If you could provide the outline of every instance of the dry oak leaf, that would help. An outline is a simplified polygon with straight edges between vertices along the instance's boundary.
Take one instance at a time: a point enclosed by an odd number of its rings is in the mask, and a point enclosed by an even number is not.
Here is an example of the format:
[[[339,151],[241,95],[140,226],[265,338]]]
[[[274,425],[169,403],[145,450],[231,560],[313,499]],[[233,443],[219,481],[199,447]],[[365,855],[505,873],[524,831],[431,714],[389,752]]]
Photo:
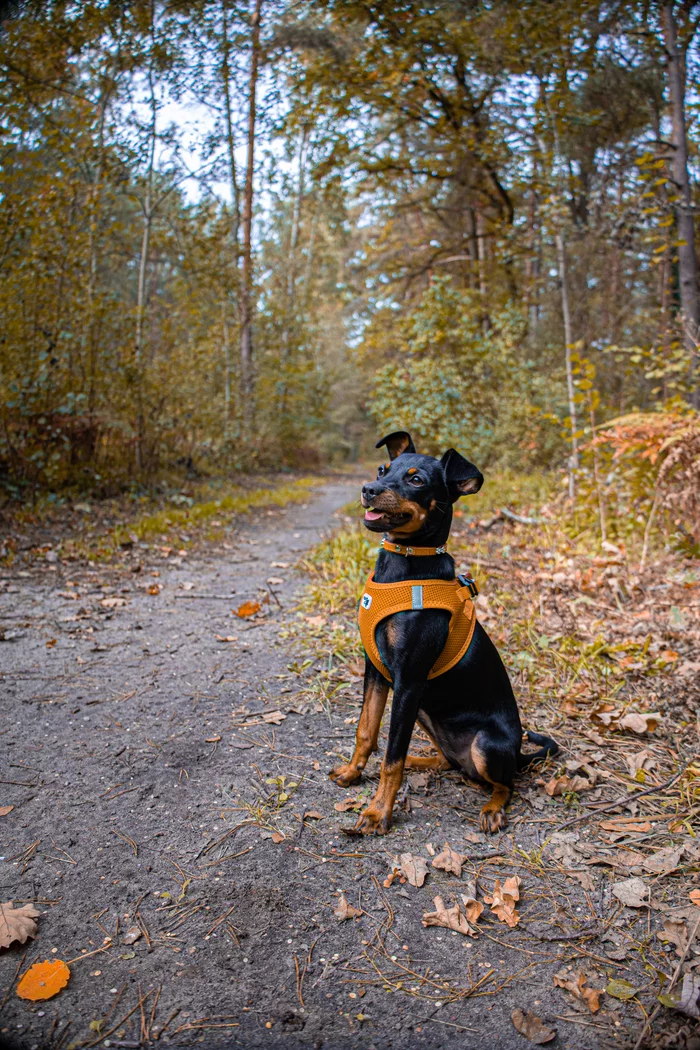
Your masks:
[[[34,1001],[52,998],[67,985],[71,972],[67,964],[61,960],[55,959],[36,963],[27,970],[18,983],[16,991],[20,998]]]
[[[13,902],[0,903],[0,947],[6,948],[16,941],[24,944],[29,937],[35,938],[37,930],[37,923],[33,920],[41,914],[31,903],[18,908],[13,908]]]
[[[506,922],[511,929],[520,922],[520,917],[516,909],[516,903],[519,899],[519,887],[522,880],[517,876],[507,878],[502,887],[500,880],[495,880],[493,895],[484,897],[484,901],[491,906],[491,909],[501,921]]]
[[[531,1012],[517,1008],[512,1011],[511,1016],[512,1023],[518,1032],[530,1041],[539,1045],[543,1045],[554,1039],[557,1034],[556,1029],[547,1027],[540,1018]]]
[[[358,917],[362,914],[362,910],[354,907],[348,901],[343,894],[339,899],[337,907],[334,910],[334,914],[339,921],[342,921]]]
[[[689,898],[694,905],[700,907],[700,889],[693,889],[689,894]]]
[[[246,601],[235,610],[235,614],[240,618],[247,618],[253,616],[261,610],[261,604],[256,601]]]
[[[642,734],[646,732],[651,732],[657,727],[661,720],[661,714],[658,712],[629,712],[619,719],[618,725],[623,728],[628,729],[638,734]]]
[[[553,981],[555,987],[559,987],[572,993],[577,999],[586,1003],[591,1013],[596,1013],[600,1008],[600,997],[603,993],[602,989],[594,989],[586,987],[587,978],[583,972],[579,972],[578,976],[574,979],[570,979],[564,974],[559,974],[554,976]]]
[[[477,937],[477,930],[471,925],[466,916],[461,910],[458,902],[451,907],[447,909],[441,896],[436,896],[433,900],[436,911],[423,913],[422,924],[426,928],[432,926],[444,928],[473,937]]]
[[[629,879],[614,883],[612,889],[612,894],[627,907],[639,908],[649,906],[649,891],[647,885],[639,877],[634,877]]]
[[[685,957],[688,944],[688,930],[684,921],[677,921],[667,918],[663,921],[663,931],[657,931],[656,937],[663,942],[673,944],[676,949],[676,955],[681,958]]]
[[[460,894],[467,918],[471,924],[476,924],[484,910],[484,904],[476,899],[476,890],[475,883],[467,883],[467,894]]]
[[[6,816],[14,809],[14,805],[9,805],[5,806],[0,806],[0,816]]]
[[[642,863],[644,869],[654,874],[661,875],[669,874],[677,868],[684,850],[683,846],[679,847],[675,849],[670,847],[664,847],[645,859]]]
[[[288,716],[279,710],[274,710],[274,711],[263,713],[262,718],[265,723],[279,725]]]
[[[338,812],[345,812],[354,809],[362,808],[364,804],[362,800],[355,798],[348,798],[334,804],[334,809]]]
[[[584,777],[577,775],[571,777],[564,775],[558,778],[553,778],[543,786],[546,792],[550,797],[554,797],[571,792],[578,792],[592,789],[596,783],[597,777],[594,772],[591,777]]]
[[[407,853],[402,853],[400,857],[399,867],[401,872],[405,877],[409,883],[415,887],[420,888],[424,883],[428,873],[428,867],[427,863],[423,858]]]
[[[442,851],[432,861],[432,867],[454,874],[457,878],[461,877],[463,864],[467,856],[458,853],[450,846],[449,842],[445,842]]]

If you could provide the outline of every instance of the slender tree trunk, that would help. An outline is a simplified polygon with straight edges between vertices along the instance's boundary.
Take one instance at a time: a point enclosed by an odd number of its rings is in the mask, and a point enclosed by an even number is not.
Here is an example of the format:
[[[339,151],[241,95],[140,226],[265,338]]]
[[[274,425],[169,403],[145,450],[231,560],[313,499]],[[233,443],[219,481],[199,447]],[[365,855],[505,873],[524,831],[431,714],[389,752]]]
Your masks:
[[[674,149],[672,167],[677,196],[676,209],[678,236],[678,255],[681,310],[685,345],[690,357],[691,371],[692,400],[695,408],[700,408],[700,390],[698,386],[698,336],[700,328],[700,305],[698,299],[697,272],[697,261],[694,239],[694,222],[687,159],[687,142],[685,112],[685,54],[678,44],[673,0],[664,4],[661,10],[661,18],[667,58],[667,75],[671,105],[672,131]]]
[[[222,301],[222,317],[223,337],[225,376],[224,391],[224,436],[226,440],[229,436],[231,415],[231,372],[230,339],[226,300]]]
[[[144,465],[144,439],[143,336],[146,292],[146,279],[153,211],[152,206],[153,181],[157,127],[157,107],[152,67],[149,73],[151,118],[148,167],[146,178],[146,191],[143,203],[143,229],[138,278],[136,324],[134,351],[134,360],[136,375],[137,426],[135,458],[137,467],[140,471]]]
[[[527,294],[528,310],[528,335],[531,346],[536,342],[539,323],[539,258],[537,248],[537,197],[534,185],[530,188],[528,211],[528,253],[526,261]]]
[[[230,74],[230,44],[228,36],[228,25],[227,12],[228,0],[222,0],[222,42],[223,50],[221,74],[224,96],[227,153],[228,157],[230,189],[231,193],[233,214],[233,223],[232,238],[237,261],[239,242],[240,218],[240,196],[237,177],[237,168],[235,158],[235,137],[231,97]]]
[[[256,125],[256,92],[258,73],[260,42],[260,29],[262,0],[255,0],[252,22],[251,55],[249,82],[247,163],[242,224],[243,232],[241,285],[240,293],[241,317],[240,350],[241,396],[243,411],[244,436],[247,441],[251,441],[254,424],[253,383],[253,284],[252,261],[252,224],[254,184],[254,156]]]
[[[565,357],[567,388],[571,426],[571,449],[569,475],[569,495],[573,499],[576,493],[576,473],[579,464],[578,460],[577,417],[571,355],[573,339],[569,304],[564,235],[559,229],[556,233],[556,246],[561,295],[562,313],[564,325],[565,343]]]
[[[285,316],[281,339],[281,372],[282,390],[280,400],[280,410],[283,415],[286,411],[286,401],[288,388],[287,370],[289,366],[291,331],[295,310],[296,254],[299,234],[301,207],[304,191],[304,177],[305,151],[308,129],[304,126],[299,146],[298,169],[298,177],[293,206],[290,233],[289,254],[287,262],[287,276]]]

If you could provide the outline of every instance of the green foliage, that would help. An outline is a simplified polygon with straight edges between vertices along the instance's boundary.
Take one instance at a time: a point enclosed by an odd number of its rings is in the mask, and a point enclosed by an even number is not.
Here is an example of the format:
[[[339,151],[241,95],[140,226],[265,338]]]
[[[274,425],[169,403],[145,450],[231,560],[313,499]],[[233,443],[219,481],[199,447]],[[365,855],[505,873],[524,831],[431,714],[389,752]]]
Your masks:
[[[450,277],[435,278],[420,299],[400,316],[386,313],[368,329],[361,351],[365,359],[385,361],[373,375],[369,407],[380,434],[402,427],[410,431],[423,451],[437,455],[453,446],[483,464],[532,466],[562,455],[556,433],[546,422],[547,386],[535,369],[524,342],[525,322],[520,312],[508,307],[498,312],[485,329],[479,297],[473,291],[460,291]]]

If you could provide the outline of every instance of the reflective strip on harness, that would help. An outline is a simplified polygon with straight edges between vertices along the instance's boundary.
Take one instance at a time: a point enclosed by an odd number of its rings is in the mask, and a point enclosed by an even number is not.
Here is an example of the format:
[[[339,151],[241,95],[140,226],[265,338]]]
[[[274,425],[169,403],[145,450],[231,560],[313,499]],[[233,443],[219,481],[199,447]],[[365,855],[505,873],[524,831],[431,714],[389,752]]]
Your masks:
[[[358,619],[362,641],[368,657],[384,677],[391,681],[393,676],[383,662],[376,641],[376,628],[381,621],[397,612],[428,609],[443,609],[451,614],[447,641],[442,652],[428,675],[431,680],[455,666],[466,652],[471,642],[476,624],[476,611],[472,601],[469,589],[457,580],[424,580],[383,584],[375,583],[372,572],[368,578],[359,604]]]

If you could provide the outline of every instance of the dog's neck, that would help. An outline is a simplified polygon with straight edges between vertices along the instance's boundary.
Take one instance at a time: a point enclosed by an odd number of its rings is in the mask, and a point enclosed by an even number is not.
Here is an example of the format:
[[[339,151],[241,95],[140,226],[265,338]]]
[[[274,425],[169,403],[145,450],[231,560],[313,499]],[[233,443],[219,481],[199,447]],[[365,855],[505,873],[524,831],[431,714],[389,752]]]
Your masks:
[[[415,579],[453,579],[455,575],[454,561],[449,554],[412,556],[398,554],[381,550],[376,561],[374,578],[377,583],[389,583]],[[451,505],[446,508],[445,513],[435,517],[431,515],[421,529],[409,536],[402,537],[399,530],[395,533],[386,534],[390,541],[405,545],[438,547],[447,544],[452,522],[452,509]]]

